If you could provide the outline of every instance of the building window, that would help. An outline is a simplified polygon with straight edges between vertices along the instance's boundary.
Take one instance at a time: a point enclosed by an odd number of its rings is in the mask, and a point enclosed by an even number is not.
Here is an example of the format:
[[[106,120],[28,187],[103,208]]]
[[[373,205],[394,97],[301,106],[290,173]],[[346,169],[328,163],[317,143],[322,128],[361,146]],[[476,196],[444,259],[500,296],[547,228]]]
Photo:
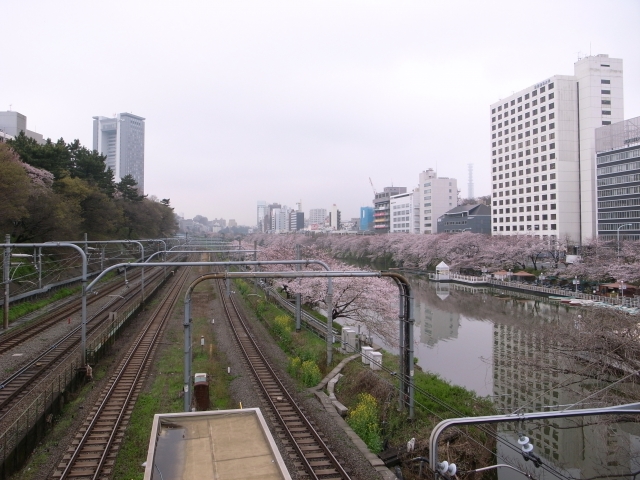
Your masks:
[[[611,115],[611,111],[605,110],[603,110],[602,113],[602,115]]]
[[[607,95],[611,94],[611,91],[609,90],[601,90],[601,94],[603,94]]]
[[[602,125],[610,125],[611,123],[611,121],[602,121]]]
[[[601,79],[601,84],[610,84],[610,80],[605,79]]]

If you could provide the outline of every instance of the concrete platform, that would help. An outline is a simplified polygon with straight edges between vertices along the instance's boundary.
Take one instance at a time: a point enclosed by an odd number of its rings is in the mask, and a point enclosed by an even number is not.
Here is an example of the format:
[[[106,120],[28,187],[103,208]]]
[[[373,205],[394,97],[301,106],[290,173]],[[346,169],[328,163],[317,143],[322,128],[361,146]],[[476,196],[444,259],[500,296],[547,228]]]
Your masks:
[[[144,478],[145,480],[174,479],[193,480],[197,479],[232,480],[291,480],[290,476],[259,409],[226,410],[171,414],[155,414]]]

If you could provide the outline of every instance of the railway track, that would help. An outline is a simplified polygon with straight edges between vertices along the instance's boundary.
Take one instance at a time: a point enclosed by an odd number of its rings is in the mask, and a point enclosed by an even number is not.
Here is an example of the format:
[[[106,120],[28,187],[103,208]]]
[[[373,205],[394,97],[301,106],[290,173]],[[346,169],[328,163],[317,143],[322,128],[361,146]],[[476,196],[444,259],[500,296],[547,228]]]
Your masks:
[[[80,341],[79,334],[81,326],[77,326],[46,349],[39,355],[22,366],[8,377],[0,381],[0,422],[19,401],[30,392],[32,387],[44,376],[63,362],[78,345]],[[126,306],[129,302],[134,301],[139,292],[134,287],[124,298],[116,298],[102,307],[100,311],[87,319],[87,339],[97,329],[101,326],[102,322],[108,319],[108,313],[116,304],[120,307]],[[150,284],[161,276],[163,272],[159,271],[150,278]]]
[[[311,422],[288,392],[257,345],[240,314],[234,300],[227,300],[222,281],[218,281],[219,295],[234,333],[251,371],[264,395],[271,410],[280,425],[281,432],[285,434],[291,449],[297,458],[296,464],[309,478],[327,480],[346,480],[350,478],[348,474],[333,454]]]
[[[59,479],[95,479],[110,478],[117,453],[134,405],[149,368],[152,358],[165,325],[177,301],[178,296],[188,277],[189,269],[182,269],[182,273],[171,282],[169,292],[165,294],[151,318],[130,349],[106,387],[76,436],[71,445],[51,477]]]
[[[81,309],[80,301],[80,297],[78,297],[70,302],[37,318],[21,327],[14,328],[5,333],[0,336],[0,355],[1,355],[18,346],[40,333],[68,317],[79,313]],[[122,288],[121,282],[117,281],[101,287],[98,295],[92,295],[87,298],[87,307]],[[130,277],[129,282],[136,282],[141,276],[141,272],[136,272]]]

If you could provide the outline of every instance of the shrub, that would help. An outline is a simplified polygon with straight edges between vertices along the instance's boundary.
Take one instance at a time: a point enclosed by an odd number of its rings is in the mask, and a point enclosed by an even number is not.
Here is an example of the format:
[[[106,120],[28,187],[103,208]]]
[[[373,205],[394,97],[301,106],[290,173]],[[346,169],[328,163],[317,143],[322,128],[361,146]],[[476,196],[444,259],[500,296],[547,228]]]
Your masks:
[[[377,400],[371,395],[367,393],[363,393],[358,396],[358,402],[355,407],[348,415],[347,422],[355,432],[365,443],[372,452],[379,453],[382,449],[382,440],[379,422],[379,417]]]
[[[310,360],[302,362],[300,369],[300,377],[304,385],[308,387],[314,386],[318,384],[322,378],[320,370],[317,364]]]

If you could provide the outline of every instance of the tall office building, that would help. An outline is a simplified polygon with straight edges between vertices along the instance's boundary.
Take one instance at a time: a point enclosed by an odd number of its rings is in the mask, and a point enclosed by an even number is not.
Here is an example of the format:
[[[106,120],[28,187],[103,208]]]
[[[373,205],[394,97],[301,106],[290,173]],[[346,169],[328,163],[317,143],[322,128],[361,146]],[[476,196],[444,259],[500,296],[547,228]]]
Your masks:
[[[574,64],[574,76],[555,75],[507,97],[491,105],[492,210],[493,216],[492,235],[509,235],[528,233],[544,237],[567,238],[575,245],[594,237],[596,233],[596,197],[595,128],[623,120],[623,93],[622,60],[610,58],[606,54],[583,58]]]
[[[100,116],[93,117],[93,149],[106,156],[106,167],[112,169],[116,181],[120,181],[124,176],[131,175],[137,183],[140,192],[144,192],[144,152],[145,118],[128,113],[119,113],[114,119]]]
[[[266,232],[268,229],[265,224],[265,217],[267,214],[267,201],[257,201],[257,224],[256,222],[258,232]]]
[[[437,173],[431,168],[419,173],[420,233],[430,234],[434,234],[438,233],[438,218],[448,211],[457,206],[458,198],[457,179],[445,177],[438,178]]]
[[[631,119],[598,128],[596,132],[597,196],[598,218],[598,237],[603,240],[640,240],[640,116]]]

